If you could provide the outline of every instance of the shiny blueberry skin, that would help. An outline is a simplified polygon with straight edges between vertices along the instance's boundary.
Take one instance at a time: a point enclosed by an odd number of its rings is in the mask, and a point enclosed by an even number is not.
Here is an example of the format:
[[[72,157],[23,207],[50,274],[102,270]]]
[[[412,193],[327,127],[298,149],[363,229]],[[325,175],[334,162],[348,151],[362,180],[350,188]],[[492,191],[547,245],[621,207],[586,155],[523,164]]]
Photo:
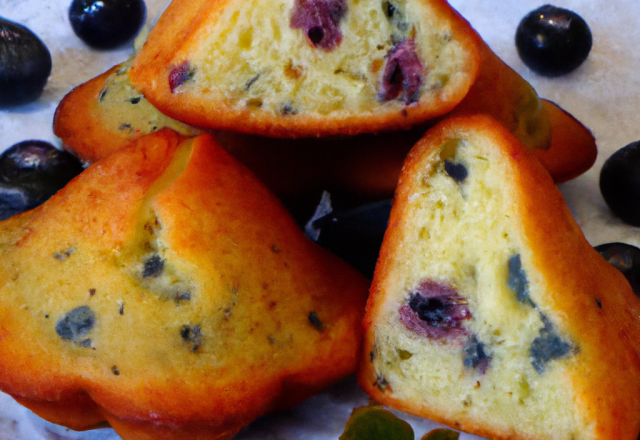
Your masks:
[[[605,162],[601,170],[599,183],[602,196],[613,213],[623,221],[633,226],[640,226],[640,141],[636,141],[622,148],[609,157]]]
[[[331,212],[325,216],[313,221],[313,226],[319,233],[317,243],[331,251],[352,265],[370,279],[372,278],[391,210],[391,200],[386,200],[363,205],[353,209],[335,212]]]
[[[145,20],[146,14],[146,7],[143,0],[73,0],[69,10],[69,20],[76,35],[91,47],[104,50],[118,47],[132,40],[139,32]]]
[[[52,62],[51,55],[47,47],[35,34],[25,27],[0,17],[0,108],[7,108],[26,104],[35,100],[40,97],[42,93],[52,69]]]
[[[630,284],[635,294],[640,297],[640,248],[624,243],[615,242],[613,243],[606,243],[594,247],[604,258],[624,275]]]
[[[47,142],[35,140],[21,142],[12,146],[0,155],[0,221],[5,219],[21,212],[34,208],[43,203],[83,170],[81,162],[74,156],[67,152],[59,150]]]
[[[525,16],[518,26],[515,40],[517,49],[521,59],[529,68],[538,74],[551,77],[560,76],[571,72],[581,65],[588,55],[592,46],[592,35],[588,25],[580,16],[569,10],[549,5],[545,5],[531,12]]]

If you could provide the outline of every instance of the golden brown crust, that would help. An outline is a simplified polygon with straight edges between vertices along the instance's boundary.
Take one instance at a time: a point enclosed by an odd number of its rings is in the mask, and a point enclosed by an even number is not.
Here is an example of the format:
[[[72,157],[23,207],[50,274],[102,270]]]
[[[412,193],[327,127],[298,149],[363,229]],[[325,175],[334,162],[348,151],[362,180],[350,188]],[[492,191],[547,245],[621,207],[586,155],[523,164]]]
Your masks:
[[[290,407],[355,369],[362,316],[368,283],[358,272],[305,238],[277,200],[247,171],[206,135],[190,141],[167,129],[141,139],[93,165],[43,206],[0,223],[0,296],[0,365],[2,389],[47,419],[78,429],[87,429],[106,419],[124,439],[228,439],[249,422],[265,413]],[[129,270],[128,255],[139,262],[137,243],[150,226],[141,223],[148,209],[155,213],[167,262],[179,276],[190,279],[193,285],[188,305],[163,296]],[[55,324],[78,304],[87,304],[97,315],[89,346],[63,339]],[[204,339],[189,350],[180,323],[201,324]],[[222,309],[227,294],[234,300],[230,310]],[[16,313],[16,302],[26,306]]]
[[[127,132],[120,130],[110,130],[99,117],[96,117],[96,106],[101,92],[107,79],[117,70],[119,66],[114,66],[106,72],[75,88],[64,97],[56,109],[53,125],[54,133],[77,154],[82,160],[92,163],[107,155],[134,140]]]
[[[146,102],[143,97],[132,88],[130,92],[137,100],[135,105],[125,100],[132,97],[124,90],[114,91],[107,88],[108,84],[114,88],[129,88],[128,82],[123,79],[128,73],[128,61],[115,66],[102,74],[75,88],[64,97],[56,109],[53,125],[54,132],[72,152],[88,163],[93,163],[141,137],[166,126],[174,129],[185,135],[199,135],[201,131],[170,120]],[[119,95],[114,103],[112,95]],[[156,126],[150,126],[153,122]]]
[[[552,122],[543,110],[542,103],[533,87],[515,71],[505,63],[483,42],[481,46],[482,62],[480,73],[465,99],[455,109],[446,116],[459,116],[479,114],[489,115],[500,123],[519,139],[527,148],[545,150],[550,149],[551,141]]]
[[[174,0],[151,32],[145,45],[137,56],[131,69],[131,81],[162,112],[189,125],[219,130],[235,131],[275,137],[287,137],[291,138],[336,135],[352,135],[410,128],[415,125],[448,112],[463,99],[477,76],[481,60],[479,50],[480,38],[465,20],[444,0],[418,0],[431,5],[433,12],[441,21],[450,22],[454,40],[458,41],[463,48],[467,59],[460,63],[460,84],[454,88],[446,87],[431,97],[409,105],[395,106],[390,110],[385,109],[354,113],[342,112],[335,116],[324,116],[316,113],[274,114],[249,106],[236,106],[234,102],[212,101],[202,94],[190,93],[172,93],[168,79],[172,70],[186,62],[181,57],[197,44],[203,26],[215,26],[221,12],[231,0]]]
[[[576,409],[595,425],[593,439],[636,439],[640,428],[640,317],[640,303],[624,277],[589,245],[574,220],[562,196],[542,166],[499,124],[485,117],[467,117],[446,121],[428,132],[409,154],[401,176],[383,245],[371,288],[364,324],[365,335],[358,379],[362,388],[376,400],[391,407],[438,421],[459,429],[496,439],[527,439],[527,434],[496,431],[493,427],[480,425],[473,420],[462,416],[456,419],[448,418],[446,408],[427,407],[415,401],[398,400],[390,387],[383,391],[379,388],[370,357],[374,342],[374,327],[379,318],[395,251],[403,240],[407,219],[407,198],[413,193],[412,176],[424,167],[430,152],[452,137],[463,137],[470,131],[479,132],[503,152],[505,174],[511,183],[506,183],[515,194],[513,212],[520,220],[519,232],[533,255],[535,268],[543,275],[546,307],[558,318],[561,329],[579,342],[580,361],[567,370],[566,377],[577,391],[578,399],[575,403]]]
[[[572,179],[582,174],[591,168],[595,162],[597,155],[597,146],[593,134],[573,116],[554,103],[543,99],[542,103],[551,123],[552,129],[551,147],[547,151],[540,150],[534,151],[534,155],[549,172],[556,184],[562,183]]]

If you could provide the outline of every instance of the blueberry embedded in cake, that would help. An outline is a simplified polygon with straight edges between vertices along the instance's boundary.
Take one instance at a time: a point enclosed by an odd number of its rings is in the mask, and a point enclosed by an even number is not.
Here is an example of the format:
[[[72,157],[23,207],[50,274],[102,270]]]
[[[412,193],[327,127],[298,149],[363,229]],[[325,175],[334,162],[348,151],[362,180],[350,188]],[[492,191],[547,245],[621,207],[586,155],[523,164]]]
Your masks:
[[[443,0],[364,0],[269,0],[208,2],[204,0],[177,0],[172,3],[157,24],[135,60],[130,73],[132,84],[160,111],[190,125],[281,137],[317,136],[374,132],[409,127],[448,112],[464,98],[477,76],[482,58],[479,37],[464,19]]]
[[[640,431],[640,392],[640,304],[625,279],[592,249],[580,231],[550,176],[522,145],[498,123],[486,117],[451,118],[429,131],[409,154],[400,180],[373,282],[365,322],[365,340],[358,381],[374,399],[390,407],[439,421],[455,428],[496,439],[636,439]]]

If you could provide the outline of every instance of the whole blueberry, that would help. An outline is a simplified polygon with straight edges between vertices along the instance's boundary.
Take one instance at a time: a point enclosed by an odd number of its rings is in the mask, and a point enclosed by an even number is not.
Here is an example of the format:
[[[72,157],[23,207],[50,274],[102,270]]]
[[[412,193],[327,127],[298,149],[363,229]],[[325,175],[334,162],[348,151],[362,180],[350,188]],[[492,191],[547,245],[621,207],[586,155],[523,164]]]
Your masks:
[[[67,152],[59,150],[47,142],[35,140],[29,140],[13,145],[0,155],[0,220],[33,208],[41,204],[63,187],[83,170],[81,162],[74,156]]]
[[[587,57],[592,47],[592,35],[588,25],[580,16],[569,10],[549,5],[544,5],[525,16],[517,27],[515,42],[520,57],[527,66],[538,74],[551,77],[563,75],[575,70]]]
[[[97,49],[112,49],[131,41],[139,32],[144,22],[146,14],[146,7],[143,0],[73,0],[69,10],[69,19],[73,29],[77,36],[90,46]]]
[[[330,212],[323,216],[310,221],[307,227],[316,232],[315,241],[320,245],[331,251],[352,265],[371,279],[375,268],[383,238],[386,230],[391,208],[391,200],[386,200],[358,206],[352,209],[334,212]]]
[[[52,60],[50,52],[44,43],[28,28],[0,17],[0,108],[6,108],[25,104],[36,100],[42,93],[52,69]]]
[[[618,150],[606,160],[601,170],[599,183],[602,196],[613,213],[623,221],[633,226],[640,226],[640,141],[636,141]]]
[[[634,246],[629,244],[617,242],[607,243],[595,246],[596,250],[611,264],[623,274],[630,284],[635,294],[640,297],[640,248]]]

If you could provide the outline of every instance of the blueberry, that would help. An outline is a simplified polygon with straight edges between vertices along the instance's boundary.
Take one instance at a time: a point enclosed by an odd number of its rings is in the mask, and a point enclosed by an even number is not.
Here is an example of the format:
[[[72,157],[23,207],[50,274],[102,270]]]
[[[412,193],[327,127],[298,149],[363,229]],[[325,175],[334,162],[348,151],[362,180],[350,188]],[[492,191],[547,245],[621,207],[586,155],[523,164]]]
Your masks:
[[[162,273],[164,269],[165,260],[158,255],[154,255],[144,261],[143,271],[142,274],[143,278],[147,278],[150,277],[155,278],[159,277]]]
[[[52,69],[52,60],[50,52],[44,43],[31,31],[23,26],[0,17],[0,108],[13,107],[31,102],[39,98],[42,93]]]
[[[72,179],[82,172],[83,168],[81,162],[70,153],[56,149],[53,145],[43,141],[29,140],[13,145],[0,155],[0,220],[33,208],[41,204],[62,188]]]
[[[146,13],[146,7],[143,0],[73,0],[68,13],[71,25],[77,36],[90,46],[97,49],[112,49],[131,41],[139,32],[144,22]]]
[[[527,273],[522,268],[521,257],[519,254],[515,254],[508,260],[508,269],[509,267],[507,286],[515,293],[517,301],[534,305],[529,296]]]
[[[457,182],[461,182],[465,180],[468,175],[468,172],[466,168],[463,164],[457,164],[449,160],[444,161],[445,168],[445,172],[452,178]]]
[[[418,101],[420,88],[422,83],[422,64],[417,54],[414,40],[412,38],[396,42],[388,53],[381,81],[378,99],[382,101],[388,101],[396,98],[401,97],[406,104],[410,104]]]
[[[484,344],[474,335],[468,340],[464,350],[465,357],[464,355],[463,366],[477,369],[481,374],[485,374],[489,366],[492,357],[486,353]]]
[[[406,303],[400,307],[399,313],[401,321],[406,327],[423,336],[435,339],[450,338],[457,339],[469,333],[464,327],[464,322],[472,317],[468,308],[466,299],[450,286],[431,280],[421,282],[416,291],[411,293]]]
[[[290,26],[295,29],[303,29],[309,42],[314,47],[319,47],[325,50],[331,50],[341,43],[342,38],[342,34],[339,27],[340,22],[348,10],[346,0],[296,0],[294,5],[290,22]]]
[[[596,246],[595,249],[610,263],[624,275],[631,286],[635,294],[640,297],[640,248],[624,243],[613,242],[615,243],[607,243]]]
[[[85,339],[85,336],[91,331],[95,324],[96,319],[95,314],[88,306],[81,306],[72,310],[57,322],[55,329],[59,336],[66,341],[71,341],[83,346],[90,346],[91,342],[89,339]]]
[[[200,325],[195,325],[193,326],[186,324],[180,327],[180,334],[183,340],[188,343],[191,347],[190,351],[195,352],[199,349],[202,344],[203,336]]]
[[[183,84],[187,81],[193,78],[195,71],[191,67],[189,61],[184,61],[170,72],[168,79],[171,93],[174,93],[175,89]]]
[[[563,75],[575,70],[587,57],[592,47],[592,36],[588,25],[580,16],[569,10],[549,5],[544,5],[525,16],[517,27],[515,41],[518,52],[523,62],[536,73],[551,77]]]
[[[322,332],[326,329],[326,325],[322,322],[315,311],[313,311],[309,313],[308,318],[311,325],[317,330]]]
[[[544,373],[546,368],[546,364],[552,360],[565,357],[576,351],[572,345],[561,338],[545,315],[541,315],[544,326],[539,336],[535,338],[531,345],[530,350],[531,363],[536,371],[540,374]]]
[[[600,190],[605,201],[613,213],[623,221],[633,226],[640,226],[640,141],[635,141],[618,150],[605,161],[600,173]]]
[[[342,211],[332,212],[330,207],[325,215],[310,221],[305,229],[308,235],[312,234],[318,244],[330,250],[360,271],[371,280],[373,274],[388,221],[391,208],[391,200],[385,200]]]

